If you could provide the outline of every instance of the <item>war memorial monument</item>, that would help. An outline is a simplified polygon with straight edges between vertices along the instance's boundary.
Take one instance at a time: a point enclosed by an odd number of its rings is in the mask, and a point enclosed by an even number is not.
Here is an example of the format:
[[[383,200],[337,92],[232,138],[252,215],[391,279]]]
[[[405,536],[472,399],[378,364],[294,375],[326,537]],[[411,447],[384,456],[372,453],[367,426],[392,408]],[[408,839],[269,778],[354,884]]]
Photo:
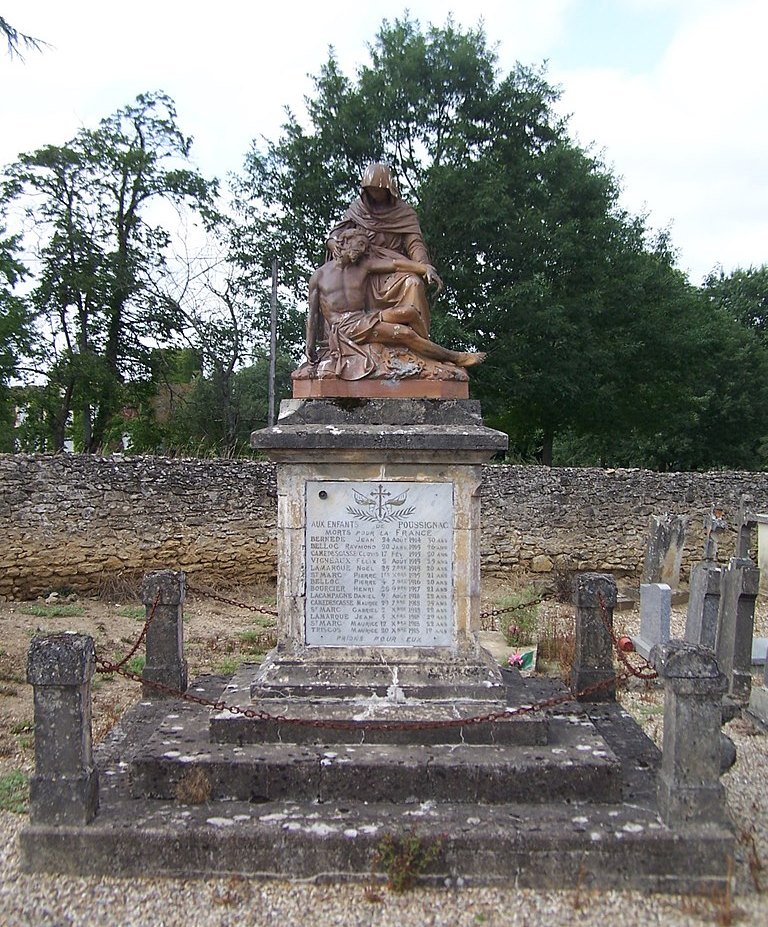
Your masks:
[[[616,702],[611,626],[617,586],[608,574],[580,573],[574,583],[576,646],[571,692],[558,680],[503,672],[480,642],[480,494],[483,466],[506,447],[507,435],[483,426],[479,404],[469,399],[469,376],[484,354],[449,350],[430,339],[429,287],[441,287],[413,209],[403,201],[388,167],[371,164],[357,196],[326,240],[327,260],[309,280],[306,361],[293,375],[293,398],[282,403],[278,423],[252,434],[252,445],[277,463],[278,643],[261,665],[243,665],[229,680],[208,677],[186,685],[181,626],[185,579],[170,570],[146,575],[143,600],[156,612],[147,638],[146,696],[95,751],[91,748],[88,694],[93,665],[93,643],[78,636],[36,638],[30,653],[28,677],[35,687],[38,741],[30,824],[21,836],[25,864],[30,870],[86,873],[194,875],[237,873],[254,876],[322,880],[370,880],[384,841],[415,840],[425,863],[421,877],[435,884],[483,883],[540,887],[638,888],[653,891],[710,892],[726,885],[734,842],[719,781],[721,705],[725,682],[710,651],[676,642],[656,648],[652,657],[666,690],[664,750],[660,753]],[[201,782],[197,802],[181,786]]]

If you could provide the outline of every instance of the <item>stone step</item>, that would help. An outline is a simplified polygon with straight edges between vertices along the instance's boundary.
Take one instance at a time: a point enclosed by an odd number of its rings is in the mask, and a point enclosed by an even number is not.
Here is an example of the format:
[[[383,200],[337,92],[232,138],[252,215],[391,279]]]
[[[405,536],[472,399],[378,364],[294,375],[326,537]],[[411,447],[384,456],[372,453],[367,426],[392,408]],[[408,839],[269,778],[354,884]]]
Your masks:
[[[243,745],[252,743],[313,744],[428,744],[529,745],[546,744],[548,739],[548,721],[546,716],[509,713],[502,702],[486,702],[418,703],[414,701],[397,705],[365,699],[353,700],[312,700],[292,699],[290,703],[248,702],[243,707],[265,712],[269,717],[251,719],[224,711],[211,717],[209,728],[211,741]],[[494,720],[477,720],[492,716]]]
[[[598,734],[620,760],[621,801],[481,802],[403,800],[399,803],[375,801],[370,793],[337,800],[264,800],[262,794],[249,801],[210,799],[198,805],[175,800],[135,798],[137,763],[150,750],[178,751],[174,768],[190,768],[207,756],[182,716],[195,713],[198,735],[207,737],[206,709],[177,700],[144,699],[131,708],[95,750],[100,803],[97,817],[85,826],[26,825],[19,838],[26,871],[133,877],[242,875],[259,878],[370,882],[375,857],[390,837],[415,841],[436,854],[425,871],[425,880],[433,885],[488,884],[549,888],[620,889],[710,894],[725,891],[735,842],[730,829],[715,824],[666,827],[657,815],[656,792],[659,752],[627,714],[616,704],[570,705],[551,717],[552,745],[524,749],[531,759],[525,775],[536,775],[537,751],[569,749],[556,741],[571,734],[570,748],[592,759],[582,769],[594,769]],[[193,683],[189,694],[202,699],[218,699],[228,680],[207,676]],[[464,747],[438,750],[444,759],[458,754],[519,753],[521,747]],[[207,743],[208,757],[245,755],[256,747]],[[529,689],[540,698],[553,694],[552,682],[534,678]],[[338,765],[339,749],[331,749],[338,756],[319,758],[322,770]],[[510,769],[503,782],[516,788],[517,775]],[[424,774],[424,767],[412,771],[416,777]]]
[[[506,700],[490,698],[486,689],[485,698],[471,697],[445,699],[408,697],[401,689],[393,696],[379,695],[369,687],[364,694],[342,698],[306,697],[300,692],[290,697],[257,699],[252,698],[253,668],[247,665],[239,669],[218,697],[236,710],[263,712],[264,718],[254,718],[228,711],[215,712],[210,721],[210,740],[220,743],[244,744],[265,742],[303,744],[503,744],[534,745],[548,743],[548,721],[544,713],[518,714],[512,710],[518,705],[533,702],[533,694],[527,692],[522,679],[503,694],[515,693]],[[183,717],[192,716],[188,710],[176,725],[185,723]],[[477,720],[493,716],[493,720]]]
[[[482,700],[505,699],[505,688],[498,667],[488,655],[480,657],[461,654],[442,653],[438,658],[426,648],[411,648],[410,656],[365,657],[355,654],[346,660],[337,654],[331,659],[314,655],[289,657],[276,649],[269,653],[260,667],[246,664],[235,675],[233,682],[239,685],[247,684],[253,699],[376,697],[380,699],[395,698],[416,698],[420,700],[473,699]]]
[[[431,799],[437,802],[476,802],[619,801],[621,797],[621,768],[618,759],[590,723],[574,718],[552,719],[549,744],[536,746],[459,744],[288,744],[270,743],[234,745],[209,742],[201,725],[194,736],[195,725],[178,717],[165,721],[130,767],[133,797],[172,799],[178,788],[202,771],[211,789],[211,798],[260,802],[286,800],[326,802],[345,799],[395,803]]]
[[[476,885],[512,885],[539,889],[630,890],[724,895],[735,841],[727,829],[711,825],[671,831],[660,823],[652,807],[506,804],[493,806],[426,802],[397,805],[364,802],[255,804],[229,801],[195,805],[116,798],[116,790],[107,789],[98,818],[86,827],[27,826],[19,836],[23,867],[28,871],[78,875],[137,877],[159,876],[190,877],[231,875],[324,882],[385,880],[384,866],[376,864],[376,855],[390,837],[418,841],[424,852],[434,856],[423,871],[422,881],[437,886]]]

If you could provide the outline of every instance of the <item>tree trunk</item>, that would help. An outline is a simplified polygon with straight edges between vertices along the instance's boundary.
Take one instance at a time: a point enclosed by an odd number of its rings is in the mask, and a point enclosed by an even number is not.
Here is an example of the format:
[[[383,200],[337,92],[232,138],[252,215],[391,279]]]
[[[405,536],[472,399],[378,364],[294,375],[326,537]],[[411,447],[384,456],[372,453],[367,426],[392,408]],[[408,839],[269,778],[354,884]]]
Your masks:
[[[552,466],[553,454],[553,445],[554,433],[552,429],[547,426],[544,430],[541,458],[542,465],[550,467]]]

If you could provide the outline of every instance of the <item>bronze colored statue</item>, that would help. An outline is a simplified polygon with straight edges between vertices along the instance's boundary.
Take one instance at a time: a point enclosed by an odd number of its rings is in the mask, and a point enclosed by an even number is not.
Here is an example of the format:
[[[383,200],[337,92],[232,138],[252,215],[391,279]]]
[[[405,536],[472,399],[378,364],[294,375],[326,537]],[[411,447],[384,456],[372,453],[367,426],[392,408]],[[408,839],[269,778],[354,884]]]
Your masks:
[[[357,227],[335,233],[335,258],[322,266],[312,276],[309,287],[309,316],[307,328],[307,357],[311,364],[317,363],[318,332],[323,319],[327,344],[326,357],[320,359],[318,374],[332,373],[344,380],[355,380],[368,376],[376,370],[380,359],[372,346],[404,347],[417,356],[466,368],[481,362],[485,357],[483,353],[451,351],[428,340],[428,329],[422,314],[415,305],[395,305],[387,309],[369,305],[370,280],[397,276],[401,292],[414,292],[416,280],[435,278],[434,269],[430,265],[400,257],[381,256],[370,244],[368,233]]]
[[[369,233],[371,257],[393,260],[401,256],[426,266],[425,279],[401,272],[371,274],[368,283],[368,306],[377,309],[413,307],[422,318],[425,331],[429,331],[430,315],[424,282],[443,285],[431,263],[415,211],[400,198],[399,190],[388,166],[380,163],[369,164],[362,178],[360,195],[345,212],[341,222],[332,230],[326,243],[329,257],[335,257],[340,233],[351,228],[361,228]]]
[[[430,261],[415,211],[402,200],[389,168],[381,163],[370,164],[362,178],[361,191],[327,239],[327,262],[311,276],[307,330],[307,362],[292,374],[294,397],[331,396],[394,396],[437,398],[468,398],[467,368],[484,360],[485,353],[451,351],[429,340],[430,315],[426,292],[427,282],[442,288],[442,282]]]

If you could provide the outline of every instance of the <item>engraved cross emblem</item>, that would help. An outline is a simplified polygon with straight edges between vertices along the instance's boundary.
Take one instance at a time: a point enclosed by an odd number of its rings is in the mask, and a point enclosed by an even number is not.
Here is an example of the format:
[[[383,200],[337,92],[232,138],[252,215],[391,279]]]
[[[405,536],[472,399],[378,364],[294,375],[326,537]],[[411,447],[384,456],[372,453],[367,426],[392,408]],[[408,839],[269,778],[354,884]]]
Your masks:
[[[379,519],[382,519],[387,512],[384,508],[385,498],[391,496],[390,492],[384,489],[382,484],[379,484],[378,489],[370,494],[376,497],[378,504],[377,515]]]
[[[415,506],[406,506],[409,489],[405,489],[402,493],[393,497],[393,493],[380,484],[365,495],[353,487],[352,492],[356,506],[347,506],[347,513],[362,521],[387,522],[398,521],[408,517],[415,512]]]

